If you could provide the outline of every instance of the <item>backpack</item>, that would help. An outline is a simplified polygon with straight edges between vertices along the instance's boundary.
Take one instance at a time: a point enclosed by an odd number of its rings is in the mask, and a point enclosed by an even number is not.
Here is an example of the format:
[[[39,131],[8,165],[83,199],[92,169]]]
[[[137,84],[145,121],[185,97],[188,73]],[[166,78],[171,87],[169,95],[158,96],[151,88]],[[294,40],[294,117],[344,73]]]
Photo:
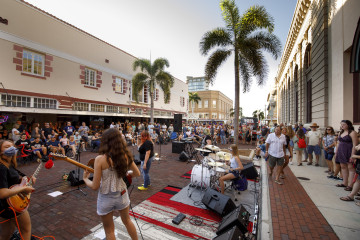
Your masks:
[[[240,191],[244,191],[247,190],[248,184],[247,178],[245,176],[241,175],[238,179],[234,180],[233,181],[233,186],[234,186],[236,190]]]
[[[306,143],[304,139],[299,138],[299,142],[298,140],[297,144],[300,149],[306,148]]]

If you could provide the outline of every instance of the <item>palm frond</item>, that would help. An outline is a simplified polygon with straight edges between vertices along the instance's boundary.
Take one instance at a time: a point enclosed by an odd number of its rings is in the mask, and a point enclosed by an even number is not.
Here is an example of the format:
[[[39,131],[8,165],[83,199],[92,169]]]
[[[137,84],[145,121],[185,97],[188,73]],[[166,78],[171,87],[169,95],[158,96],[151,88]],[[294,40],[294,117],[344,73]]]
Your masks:
[[[134,61],[133,65],[133,69],[135,72],[137,68],[140,67],[142,73],[145,69],[147,72],[147,73],[151,74],[151,64],[150,60],[146,59],[138,59]]]
[[[231,33],[230,33],[223,28],[217,28],[210,31],[206,32],[203,36],[200,42],[200,51],[202,55],[207,55],[210,50],[215,47],[224,47],[231,46],[232,44],[231,37]]]
[[[274,21],[273,17],[269,14],[263,6],[260,6],[257,5],[250,7],[243,15],[240,20],[241,24],[240,31],[242,35],[247,35],[257,29],[266,29],[271,33],[273,32],[274,28]]]
[[[220,3],[220,7],[222,11],[222,15],[225,22],[228,30],[235,33],[236,34],[240,25],[240,16],[239,11],[236,5],[234,0],[222,0]]]
[[[267,51],[271,54],[272,54],[275,59],[277,59],[281,53],[281,43],[278,37],[275,35],[271,33],[261,31],[256,33],[255,34],[255,35],[250,38],[250,42],[253,39],[259,46],[261,48]]]
[[[205,76],[208,81],[212,84],[214,81],[215,77],[217,73],[218,68],[224,63],[231,54],[232,52],[231,50],[219,49],[218,49],[210,56],[206,64],[205,69]]]
[[[162,71],[158,73],[155,78],[156,78],[156,82],[160,87],[162,90],[164,94],[164,102],[167,103],[170,101],[171,95],[171,90],[169,90],[173,87],[174,83],[174,79],[173,76],[169,73],[165,71]]]
[[[171,66],[169,65],[169,61],[165,58],[157,58],[154,62],[152,66],[155,72],[153,73],[155,74],[159,71],[163,71],[166,65],[166,67],[167,67]]]
[[[255,49],[243,49],[245,50],[240,53],[247,53],[245,54],[241,54],[242,57],[246,60],[249,67],[250,73],[257,78],[257,84],[260,86],[264,84],[268,72],[268,68],[265,59],[264,55],[259,50]]]
[[[149,76],[143,73],[137,73],[132,79],[132,92],[133,98],[137,103],[138,101],[138,97],[140,92],[147,84],[147,82],[149,78]]]
[[[240,56],[239,57],[239,70],[242,77],[241,80],[243,87],[243,91],[244,93],[248,91],[249,91],[252,82],[251,77],[250,70],[248,64],[245,59]]]
[[[198,103],[201,99],[197,92],[189,92],[189,102],[191,102]]]

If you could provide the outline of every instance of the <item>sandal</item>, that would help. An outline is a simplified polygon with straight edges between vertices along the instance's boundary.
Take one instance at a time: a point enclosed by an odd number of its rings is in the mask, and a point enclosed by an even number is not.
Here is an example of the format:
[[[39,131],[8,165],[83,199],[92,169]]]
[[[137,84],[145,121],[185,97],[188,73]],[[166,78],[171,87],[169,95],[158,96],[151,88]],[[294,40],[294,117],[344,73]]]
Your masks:
[[[345,201],[354,201],[354,199],[349,196],[345,196],[347,197],[341,197],[340,200]]]
[[[339,187],[345,187],[343,188],[348,187],[346,185],[342,184],[338,184],[334,186]]]
[[[352,191],[352,187],[347,186],[344,190],[347,191]]]
[[[274,182],[280,185],[284,185],[283,184],[281,181],[277,180],[274,181]]]
[[[360,202],[357,202],[354,204],[360,207]]]
[[[285,176],[283,175],[280,176],[281,179],[285,179]]]
[[[360,197],[355,197],[356,200],[360,200]]]

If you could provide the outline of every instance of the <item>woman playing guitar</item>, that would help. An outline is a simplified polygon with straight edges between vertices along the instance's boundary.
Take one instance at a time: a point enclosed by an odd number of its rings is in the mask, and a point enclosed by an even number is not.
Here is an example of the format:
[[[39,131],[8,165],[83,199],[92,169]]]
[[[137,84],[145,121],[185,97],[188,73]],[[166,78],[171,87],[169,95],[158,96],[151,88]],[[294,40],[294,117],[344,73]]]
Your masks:
[[[121,135],[118,129],[110,128],[103,133],[99,151],[100,156],[95,157],[93,181],[89,180],[89,172],[85,170],[83,177],[87,186],[94,190],[99,189],[97,204],[97,213],[101,216],[107,240],[116,240],[115,236],[113,216],[114,211],[119,211],[122,221],[126,227],[128,232],[132,239],[138,239],[135,226],[130,219],[129,212],[129,207],[130,201],[126,186],[122,178],[127,174],[127,170],[132,170],[132,177],[140,176],[140,172],[133,160],[133,157],[127,148],[126,144]]]
[[[19,184],[21,180],[18,172],[15,168],[17,167],[16,158],[16,150],[12,142],[5,140],[0,140],[0,222],[4,222],[0,226],[0,240],[9,240],[14,231],[16,226],[14,212],[8,207],[6,199],[15,195],[19,194],[26,195],[34,191],[34,188],[26,186],[14,189],[9,189],[12,185]],[[19,231],[20,231],[24,240],[30,240],[31,236],[31,222],[30,215],[26,209],[21,215],[17,215],[17,221],[20,227]]]

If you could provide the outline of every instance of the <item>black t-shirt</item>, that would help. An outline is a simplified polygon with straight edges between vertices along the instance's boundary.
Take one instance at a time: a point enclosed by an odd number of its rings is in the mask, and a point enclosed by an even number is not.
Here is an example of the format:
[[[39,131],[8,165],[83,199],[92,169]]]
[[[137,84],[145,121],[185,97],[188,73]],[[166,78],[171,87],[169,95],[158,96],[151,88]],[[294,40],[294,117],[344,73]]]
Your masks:
[[[264,128],[261,133],[262,136],[265,137],[268,131],[268,128]]]
[[[49,137],[47,136],[52,134],[52,130],[54,129],[51,128],[45,128],[41,130],[44,131],[44,135],[47,140],[47,138]]]
[[[16,184],[19,184],[20,182],[20,177],[18,172],[11,166],[10,165],[9,170],[7,167],[0,163],[0,189],[3,188],[8,188]],[[8,208],[7,207],[6,199],[0,199],[0,212],[4,209]]]
[[[26,139],[27,140],[20,140],[22,139],[18,140],[15,144],[17,146],[24,145],[25,149],[29,149],[32,147],[30,146],[31,144],[30,140]]]
[[[35,141],[32,143],[31,142],[31,146],[35,147],[35,149],[38,149],[42,147],[43,143],[44,142],[39,141],[37,144]]]
[[[154,155],[153,143],[149,140],[147,140],[140,146],[139,150],[140,156],[140,160],[143,161],[145,160],[145,156],[147,151],[151,150],[149,158],[153,157]]]

